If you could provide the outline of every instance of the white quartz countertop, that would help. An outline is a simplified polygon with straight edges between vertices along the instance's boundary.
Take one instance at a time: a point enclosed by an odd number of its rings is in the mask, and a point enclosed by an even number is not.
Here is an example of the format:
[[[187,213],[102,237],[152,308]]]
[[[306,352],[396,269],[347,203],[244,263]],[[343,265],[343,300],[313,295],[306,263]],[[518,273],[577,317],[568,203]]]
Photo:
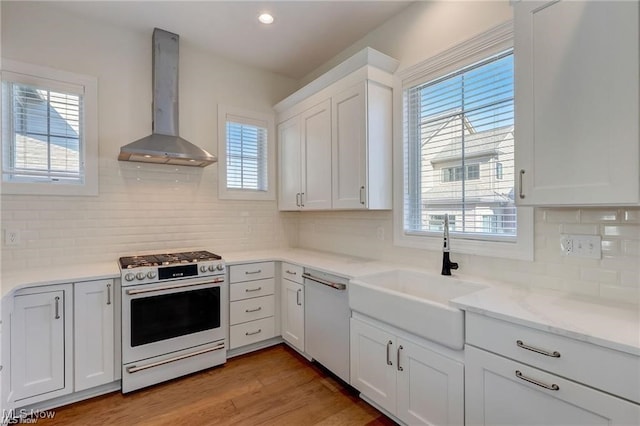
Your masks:
[[[453,299],[450,303],[468,312],[472,312],[564,336],[640,356],[640,309],[634,305],[625,305],[561,292],[500,286],[483,290]]]
[[[1,285],[2,297],[21,288],[48,285],[80,282],[114,278],[120,277],[120,272],[117,261],[112,262],[94,263],[67,266],[53,267],[2,274]]]

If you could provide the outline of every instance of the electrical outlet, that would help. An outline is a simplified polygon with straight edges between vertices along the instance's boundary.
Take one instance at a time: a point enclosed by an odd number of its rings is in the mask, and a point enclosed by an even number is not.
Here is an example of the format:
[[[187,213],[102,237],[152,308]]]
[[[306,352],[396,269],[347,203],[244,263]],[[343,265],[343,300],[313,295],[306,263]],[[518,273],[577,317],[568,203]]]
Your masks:
[[[18,246],[20,243],[20,231],[17,229],[5,229],[5,245],[8,246]]]
[[[601,259],[601,236],[597,235],[569,235],[563,234],[561,237],[561,249],[564,255],[574,257],[588,258],[597,259]]]

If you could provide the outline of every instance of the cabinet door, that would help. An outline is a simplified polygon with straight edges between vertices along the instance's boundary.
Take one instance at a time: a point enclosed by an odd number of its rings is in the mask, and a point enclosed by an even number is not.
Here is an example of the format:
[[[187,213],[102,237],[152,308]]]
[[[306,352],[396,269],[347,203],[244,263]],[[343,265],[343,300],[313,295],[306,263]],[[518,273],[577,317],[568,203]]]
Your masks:
[[[520,205],[570,205],[637,204],[640,196],[639,147],[639,63],[638,2],[591,2],[587,1],[533,2],[514,2],[516,118],[516,172],[520,172],[520,194],[515,197]]]
[[[61,290],[34,294],[15,296],[14,301],[14,310],[11,322],[11,384],[14,393],[13,397],[16,401],[65,389],[65,315],[68,302],[65,298],[65,291]]]
[[[482,350],[467,345],[465,356],[465,379],[466,425],[623,425],[640,424],[640,406],[596,390]]]
[[[464,425],[464,368],[463,364],[442,356],[430,350],[411,342],[399,338],[396,350],[397,364],[397,415],[403,422],[413,425],[421,424],[436,425]]]
[[[301,351],[304,351],[304,286],[283,278],[282,283],[282,309],[281,318],[282,338]]]
[[[351,380],[350,384],[357,389],[366,397],[391,413],[396,413],[396,347],[395,336],[382,330],[352,318],[350,327],[351,337],[350,347],[351,353]]]
[[[366,145],[367,141],[366,126],[366,83],[363,82],[332,97],[333,133],[332,166],[333,195],[333,208],[342,209],[362,209],[366,207],[365,191],[366,179]]]
[[[114,289],[113,280],[104,280],[74,284],[74,303],[75,319],[74,338],[75,360],[74,364],[75,386],[75,392],[115,381],[114,380]]]
[[[302,158],[301,149],[301,138],[300,117],[296,116],[278,125],[278,130],[279,162],[278,168],[279,172],[279,184],[278,205],[280,210],[299,210],[298,199],[298,195],[301,191],[301,162]]]
[[[302,180],[302,205],[304,209],[310,209],[314,210],[331,208],[331,100],[327,100],[301,114],[301,118],[303,133],[303,148],[302,157],[304,161]]]

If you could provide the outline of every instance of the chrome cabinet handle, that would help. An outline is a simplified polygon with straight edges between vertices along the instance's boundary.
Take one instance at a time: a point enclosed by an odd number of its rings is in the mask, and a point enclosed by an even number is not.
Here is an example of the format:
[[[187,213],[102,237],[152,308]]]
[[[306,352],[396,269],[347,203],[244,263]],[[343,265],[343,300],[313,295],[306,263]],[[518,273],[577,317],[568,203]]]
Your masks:
[[[334,283],[330,281],[325,280],[321,278],[316,277],[308,273],[303,273],[302,275],[304,279],[307,279],[327,286],[333,288],[337,290],[345,290],[346,288],[346,284],[342,283]]]
[[[300,194],[300,207],[304,207],[305,206],[304,203],[304,197],[305,193],[303,192],[301,193]]]
[[[245,312],[248,313],[257,312],[261,310],[262,308],[263,307],[258,307],[254,309],[246,309]]]
[[[526,376],[521,373],[521,371],[517,370],[515,372],[515,376],[520,379],[536,385],[544,388],[550,390],[557,391],[560,389],[558,385],[557,384],[553,384],[549,385],[540,381],[534,379]]]
[[[251,271],[245,271],[245,274],[248,275],[258,274],[262,272],[261,269],[257,269],[259,270]]]
[[[300,301],[300,296],[302,289],[298,289],[296,292],[296,303],[299,307],[300,306],[302,305]]]
[[[246,332],[245,334],[246,336],[255,335],[261,333],[262,330],[260,329],[256,330],[258,331],[250,332]]]
[[[288,274],[296,276],[294,275],[297,275],[297,272],[288,270],[284,271]]]
[[[400,353],[402,349],[403,351],[403,347],[401,344],[398,348],[397,353],[397,369],[398,371],[402,371],[404,370],[403,368],[400,364]]]
[[[296,205],[299,207],[301,207],[300,198],[300,193],[297,193],[296,196]]]
[[[390,347],[393,343],[390,339],[387,344],[387,349],[386,353],[387,357],[387,365],[393,365],[391,360],[390,357]]]
[[[107,284],[107,305],[111,305],[111,284]]]
[[[56,296],[55,299],[55,319],[60,319],[59,308],[59,303],[60,297]]]
[[[542,349],[527,345],[521,340],[517,340],[516,343],[517,346],[523,349],[531,351],[550,357],[556,358],[560,358],[561,354],[557,351],[552,352]]]
[[[519,173],[519,197],[520,199],[524,199],[525,197],[525,195],[523,191],[523,177],[525,173],[525,169],[521,169]]]
[[[253,292],[262,290],[262,289],[261,285],[260,287],[254,288],[248,289],[250,288],[245,289],[245,292]]]
[[[224,349],[225,347],[223,342],[214,347],[179,356],[145,365],[139,366],[134,365],[127,368],[127,373],[131,374],[148,369],[156,367],[188,358],[219,350]]]
[[[365,197],[364,193],[365,187],[363,186],[360,187],[359,200],[360,204],[365,205]]]

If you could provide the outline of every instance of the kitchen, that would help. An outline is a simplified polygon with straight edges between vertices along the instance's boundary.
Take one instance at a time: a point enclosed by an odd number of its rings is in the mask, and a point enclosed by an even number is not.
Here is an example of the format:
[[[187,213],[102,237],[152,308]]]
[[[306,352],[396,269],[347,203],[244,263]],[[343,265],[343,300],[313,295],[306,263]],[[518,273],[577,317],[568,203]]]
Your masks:
[[[220,105],[274,115],[274,106],[368,46],[398,61],[396,75],[409,75],[412,67],[512,20],[513,6],[507,1],[490,2],[416,2],[389,14],[388,19],[294,78],[237,62],[211,52],[181,29],[172,28],[172,18],[180,15],[169,5],[158,4],[160,20],[139,29],[130,22],[145,15],[145,5],[133,4],[101,9],[100,4],[81,3],[74,8],[66,4],[25,2],[2,2],[2,58],[97,77],[98,149],[93,172],[98,171],[99,191],[91,196],[8,195],[3,184],[2,205],[2,231],[17,231],[18,241],[10,246],[3,239],[2,255],[3,297],[17,274],[30,283],[29,273],[44,271],[72,282],[78,277],[120,277],[116,261],[123,256],[202,249],[215,252],[230,265],[263,261],[283,262],[354,276],[370,274],[386,263],[399,268],[422,268],[438,275],[442,260],[441,239],[427,250],[410,247],[410,243],[396,244],[398,208],[363,211],[280,211],[276,199],[259,201],[222,199],[219,195],[219,163],[203,168],[117,161],[121,146],[148,135],[151,128],[151,31],[154,26],[180,33],[180,136],[219,156],[217,117]],[[571,293],[570,301],[594,298],[611,311],[633,311],[628,304],[639,301],[640,281],[639,261],[640,211],[638,204],[637,143],[635,169],[631,169],[631,183],[636,185],[636,202],[613,200],[584,208],[585,202],[541,203],[531,211],[534,231],[529,240],[530,257],[482,256],[482,249],[461,251],[464,242],[452,235],[451,257],[461,268],[453,273],[473,280]],[[563,234],[601,237],[601,259],[564,256],[559,244]],[[190,5],[192,25],[210,26],[206,3]],[[402,170],[394,165],[394,184],[402,183]],[[83,271],[85,265],[106,265],[104,270]],[[292,256],[288,248],[303,250]],[[402,129],[402,122],[395,122],[394,129]],[[269,31],[277,31],[278,18]],[[394,161],[403,156],[394,150]],[[3,320],[3,339],[8,331]],[[592,386],[619,395],[605,387]],[[3,341],[3,363],[7,349]],[[343,259],[342,264],[327,253]],[[624,401],[638,401],[623,395]],[[628,373],[632,380],[637,369]],[[637,101],[635,130],[637,136]]]

